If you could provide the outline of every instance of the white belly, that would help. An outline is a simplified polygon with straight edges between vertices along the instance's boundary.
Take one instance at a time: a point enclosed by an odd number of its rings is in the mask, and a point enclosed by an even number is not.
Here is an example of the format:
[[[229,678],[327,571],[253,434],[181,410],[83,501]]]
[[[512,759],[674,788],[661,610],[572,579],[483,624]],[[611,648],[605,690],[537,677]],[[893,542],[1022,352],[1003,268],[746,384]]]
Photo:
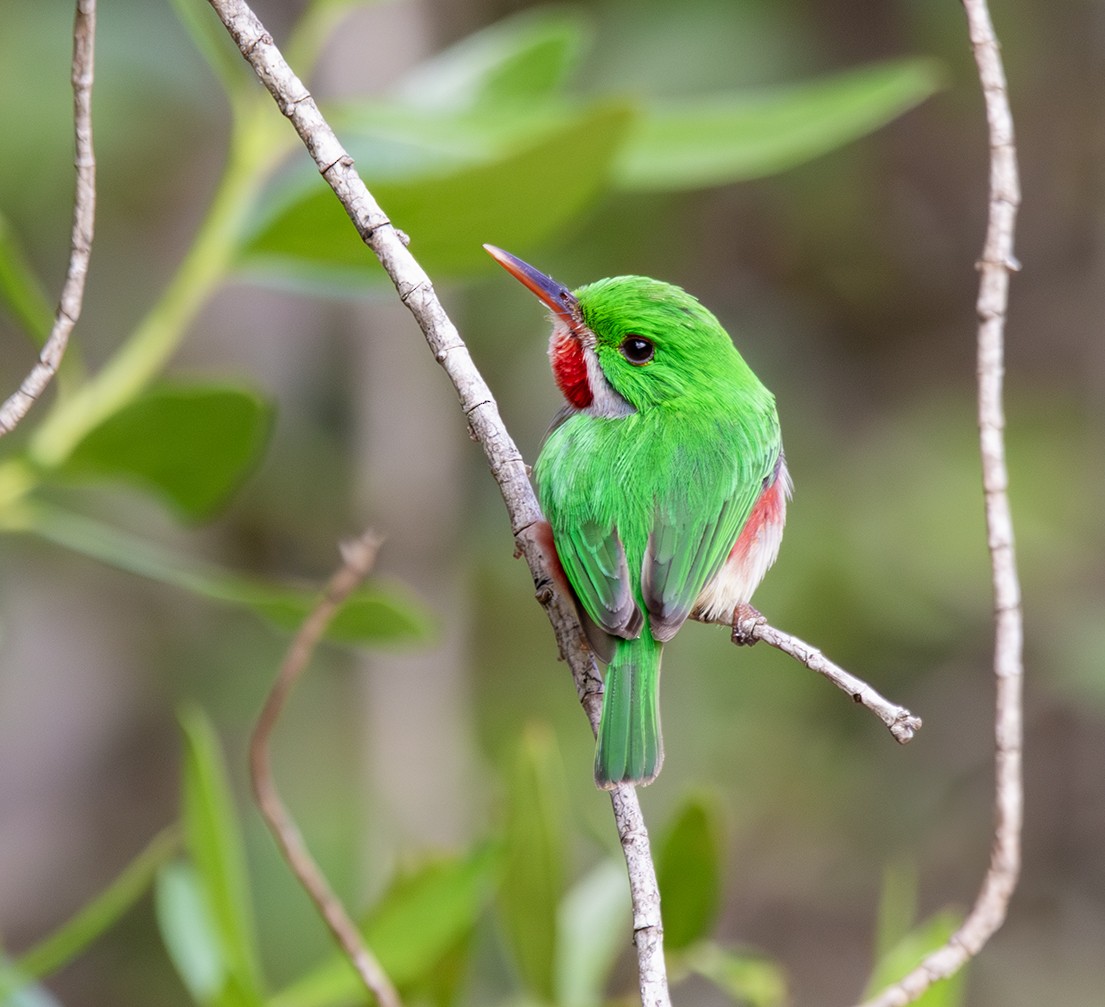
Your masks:
[[[777,557],[785,525],[786,503],[791,491],[791,482],[784,463],[781,463],[775,482],[763,492],[724,565],[698,596],[692,617],[708,622],[729,622],[737,605],[750,603],[752,595]]]

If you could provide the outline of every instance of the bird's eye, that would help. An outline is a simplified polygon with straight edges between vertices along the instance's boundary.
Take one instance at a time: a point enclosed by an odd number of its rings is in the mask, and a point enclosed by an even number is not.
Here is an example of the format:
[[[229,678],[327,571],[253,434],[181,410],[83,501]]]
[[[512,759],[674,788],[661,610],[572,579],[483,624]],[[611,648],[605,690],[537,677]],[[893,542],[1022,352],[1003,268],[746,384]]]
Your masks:
[[[622,342],[619,348],[624,357],[631,363],[635,365],[643,365],[648,363],[653,359],[655,350],[654,344],[649,340],[637,335],[629,335]]]

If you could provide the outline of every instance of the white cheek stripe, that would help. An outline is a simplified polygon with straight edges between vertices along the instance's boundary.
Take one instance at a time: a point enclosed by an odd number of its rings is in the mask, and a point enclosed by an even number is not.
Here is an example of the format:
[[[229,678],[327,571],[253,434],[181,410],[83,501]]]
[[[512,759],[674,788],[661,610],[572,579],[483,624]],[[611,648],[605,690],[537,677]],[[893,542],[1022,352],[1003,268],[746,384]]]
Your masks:
[[[593,398],[592,403],[581,411],[589,415],[611,419],[628,416],[635,412],[635,408],[612,387],[602,371],[596,354],[591,346],[584,342],[584,356],[588,379]]]

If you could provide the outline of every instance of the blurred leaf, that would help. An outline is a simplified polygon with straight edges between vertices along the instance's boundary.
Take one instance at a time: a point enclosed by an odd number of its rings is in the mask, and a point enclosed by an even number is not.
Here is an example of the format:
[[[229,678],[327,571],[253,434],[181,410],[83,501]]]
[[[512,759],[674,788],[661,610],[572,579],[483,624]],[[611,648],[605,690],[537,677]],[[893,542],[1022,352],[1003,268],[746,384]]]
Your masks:
[[[662,898],[665,947],[669,952],[679,950],[706,936],[714,923],[720,902],[721,880],[721,827],[715,803],[701,794],[688,799],[679,811],[660,845],[657,860],[657,874]]]
[[[397,584],[379,584],[363,587],[352,593],[332,620],[324,638],[334,642],[377,645],[430,639],[434,630],[433,618],[421,603]],[[243,585],[230,600],[237,601],[254,609],[281,629],[296,630],[317,603],[319,596],[318,590],[287,588],[257,583],[249,586]]]
[[[427,272],[454,275],[482,267],[486,258],[480,243],[487,241],[520,249],[540,242],[572,220],[603,191],[609,180],[611,165],[631,115],[624,105],[598,105],[569,118],[535,142],[482,162],[439,169],[436,174],[369,180],[370,188],[391,221],[412,237],[412,249]],[[247,240],[240,263],[252,275],[301,287],[313,285],[320,291],[363,288],[384,278],[342,209],[317,175],[286,191],[284,200]],[[348,149],[357,157],[357,144],[351,139]],[[585,150],[587,156],[571,156]]]
[[[906,937],[916,920],[917,906],[917,875],[915,867],[909,864],[897,863],[886,867],[883,872],[878,913],[875,954],[878,961],[890,953],[892,949]]]
[[[4,215],[0,213],[0,302],[6,304],[12,316],[32,338],[36,346],[40,347],[45,344],[53,324],[54,313],[43,287],[27,261],[10,223]]]
[[[320,586],[300,587],[270,583],[239,575],[211,565],[198,563],[94,520],[53,507],[37,504],[26,508],[26,528],[52,542],[115,567],[222,603],[248,608],[283,630],[295,630],[317,603]],[[325,639],[338,642],[376,645],[428,639],[433,633],[433,618],[421,603],[398,584],[374,583],[353,592],[328,628]]]
[[[364,930],[366,941],[395,985],[402,988],[426,977],[472,928],[487,904],[499,866],[499,850],[489,846],[480,846],[464,857],[431,862],[402,877],[397,878],[370,915]],[[363,1000],[363,985],[345,958],[336,955],[269,999],[268,1007],[329,1007]]]
[[[222,757],[214,731],[206,716],[197,707],[187,707],[179,713],[185,741],[182,804],[182,819],[187,849],[195,866],[203,903],[211,918],[211,935],[219,955],[225,982],[219,1003],[261,1003],[261,998],[255,938],[243,845]]]
[[[370,914],[365,929],[366,939],[380,957],[393,981],[404,986],[427,975],[438,961],[472,928],[489,901],[500,865],[501,851],[489,845],[480,845],[466,857],[430,863],[410,874],[398,878]]]
[[[680,960],[683,965],[712,982],[736,1002],[754,1007],[782,1007],[788,1002],[786,976],[777,963],[763,956],[747,952],[739,952],[721,947],[711,941],[703,941],[685,950]]]
[[[406,989],[406,1002],[424,1007],[457,1007],[461,1002],[462,991],[468,988],[471,977],[474,956],[478,953],[474,945],[478,939],[474,930],[466,933],[438,960],[430,971],[424,973]]]
[[[630,129],[627,143],[616,165],[619,184],[633,190],[686,189],[725,184],[780,173],[875,130],[922,101],[941,85],[940,66],[931,60],[909,59],[852,70],[816,81],[757,92],[742,92],[657,104],[646,108]]]
[[[401,99],[418,106],[457,109],[485,104],[526,104],[546,96],[560,85],[577,61],[587,37],[587,22],[579,11],[564,9],[537,9],[524,12],[498,22],[466,38],[416,67],[400,83],[396,92]]]
[[[898,981],[918,964],[924,956],[942,946],[962,922],[962,915],[948,909],[936,914],[914,928],[879,958],[864,995],[864,1000],[873,996],[889,985]],[[913,1002],[918,1007],[960,1007],[964,1003],[966,968],[951,978],[935,984]]]
[[[593,1007],[602,1003],[605,984],[618,957],[628,945],[632,927],[630,892],[624,863],[610,859],[604,861],[574,884],[560,904],[557,928],[557,966],[556,975],[557,1003],[565,1007]]]
[[[510,782],[505,829],[505,860],[498,900],[498,914],[515,963],[528,990],[543,1000],[552,1003],[555,997],[555,970],[557,962],[557,926],[558,906],[564,887],[567,809],[563,786],[563,772],[553,735],[545,725],[531,725],[524,731]]]
[[[248,389],[225,384],[173,384],[146,391],[89,433],[75,448],[60,471],[70,477],[120,477],[158,493],[186,518],[197,520],[208,516],[226,502],[261,458],[271,427],[271,408],[260,396]]]
[[[139,899],[151,886],[157,871],[180,845],[175,827],[160,832],[141,853],[122,871],[114,881],[57,930],[39,942],[19,958],[17,968],[24,977],[36,979],[53,973],[83,952],[89,944],[114,925]]]
[[[448,172],[512,156],[525,147],[545,141],[551,133],[561,133],[579,123],[594,106],[560,102],[529,106],[522,110],[480,109],[464,111],[413,108],[385,102],[360,99],[326,106],[331,123],[347,138],[363,175],[375,178],[373,188],[390,180],[434,179]],[[277,207],[297,198],[300,191],[318,188],[317,174],[298,167],[292,176],[276,186]]]
[[[202,1004],[215,1002],[226,980],[223,958],[216,935],[217,927],[208,906],[197,871],[190,863],[176,861],[165,866],[158,874],[156,886],[156,913],[161,936],[174,967],[195,1002]]]

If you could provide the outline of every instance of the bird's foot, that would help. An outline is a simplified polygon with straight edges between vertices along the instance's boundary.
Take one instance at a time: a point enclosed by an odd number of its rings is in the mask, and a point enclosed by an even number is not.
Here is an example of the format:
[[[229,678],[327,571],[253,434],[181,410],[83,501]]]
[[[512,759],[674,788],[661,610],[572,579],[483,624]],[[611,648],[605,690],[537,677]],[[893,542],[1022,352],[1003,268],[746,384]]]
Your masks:
[[[731,639],[734,644],[742,646],[751,646],[757,642],[755,628],[760,625],[766,624],[767,620],[760,612],[748,603],[740,603],[733,610]]]

